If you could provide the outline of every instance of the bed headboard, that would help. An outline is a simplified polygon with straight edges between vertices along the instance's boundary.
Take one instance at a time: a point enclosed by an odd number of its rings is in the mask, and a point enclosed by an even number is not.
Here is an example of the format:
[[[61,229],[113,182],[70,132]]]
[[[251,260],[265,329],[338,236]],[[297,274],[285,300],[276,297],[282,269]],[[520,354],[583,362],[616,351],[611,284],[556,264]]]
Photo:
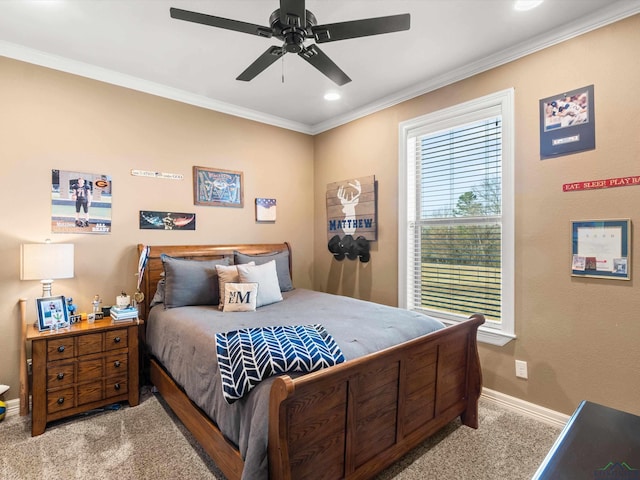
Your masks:
[[[164,270],[161,258],[163,253],[173,257],[198,260],[205,260],[225,258],[230,258],[233,264],[234,250],[247,254],[260,254],[283,251],[289,251],[289,271],[292,277],[292,253],[288,242],[274,244],[247,244],[225,245],[179,245],[161,246],[149,245],[149,255],[140,288],[144,295],[144,301],[140,308],[141,318],[146,319],[150,303],[155,293],[159,281]],[[146,245],[138,243],[138,256]]]

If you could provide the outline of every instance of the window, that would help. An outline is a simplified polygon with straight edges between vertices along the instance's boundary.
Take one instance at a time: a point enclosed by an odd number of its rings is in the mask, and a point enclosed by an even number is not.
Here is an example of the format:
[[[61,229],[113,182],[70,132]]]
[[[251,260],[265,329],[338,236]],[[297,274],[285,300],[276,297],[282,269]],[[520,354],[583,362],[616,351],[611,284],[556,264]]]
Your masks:
[[[479,340],[502,346],[514,338],[514,286],[513,102],[513,88],[405,122],[400,125],[399,220],[399,306],[422,312],[448,323],[459,322],[474,313],[483,313],[487,321],[480,329]]]

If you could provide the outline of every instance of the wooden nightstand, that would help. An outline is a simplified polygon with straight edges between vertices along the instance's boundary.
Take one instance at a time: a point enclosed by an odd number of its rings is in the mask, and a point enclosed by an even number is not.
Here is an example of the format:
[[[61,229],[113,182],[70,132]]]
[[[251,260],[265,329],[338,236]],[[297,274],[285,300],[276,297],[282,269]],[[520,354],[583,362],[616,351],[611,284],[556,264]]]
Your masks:
[[[32,341],[32,437],[44,433],[47,422],[56,420],[121,401],[127,401],[132,407],[139,404],[139,376],[138,331],[140,322],[113,324],[111,319],[104,319],[91,324],[86,321],[55,331],[40,331],[31,324],[27,329],[26,341]]]

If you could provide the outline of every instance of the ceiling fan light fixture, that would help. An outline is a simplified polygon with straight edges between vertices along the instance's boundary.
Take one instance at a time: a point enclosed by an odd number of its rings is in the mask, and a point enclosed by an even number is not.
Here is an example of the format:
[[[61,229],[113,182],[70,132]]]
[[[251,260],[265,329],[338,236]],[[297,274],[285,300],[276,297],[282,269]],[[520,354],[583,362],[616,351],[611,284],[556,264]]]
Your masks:
[[[338,92],[334,91],[330,91],[326,93],[325,92],[324,99],[327,101],[336,101],[340,99],[342,97],[341,96]]]
[[[527,11],[535,8],[541,4],[542,4],[544,0],[516,0],[514,5],[514,9],[518,11]]]
[[[278,58],[287,53],[295,53],[339,86],[343,85],[351,81],[347,74],[339,67],[315,44],[305,46],[305,40],[315,38],[317,44],[403,31],[410,29],[410,14],[403,14],[318,25],[313,13],[305,9],[305,0],[279,0],[279,8],[272,12],[269,18],[269,27],[227,18],[190,11],[172,7],[169,10],[171,18],[268,38],[274,37],[284,42],[278,47],[272,46],[263,53],[236,78],[241,81],[250,81],[275,62]]]

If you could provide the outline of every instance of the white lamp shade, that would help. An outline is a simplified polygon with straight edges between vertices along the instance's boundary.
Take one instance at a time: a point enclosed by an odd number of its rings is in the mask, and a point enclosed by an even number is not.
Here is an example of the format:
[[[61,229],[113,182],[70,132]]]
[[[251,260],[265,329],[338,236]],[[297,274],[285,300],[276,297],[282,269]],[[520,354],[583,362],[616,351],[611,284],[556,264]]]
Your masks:
[[[23,244],[21,247],[21,265],[20,276],[21,280],[50,280],[74,277],[74,244],[61,244],[45,243],[43,244]]]

